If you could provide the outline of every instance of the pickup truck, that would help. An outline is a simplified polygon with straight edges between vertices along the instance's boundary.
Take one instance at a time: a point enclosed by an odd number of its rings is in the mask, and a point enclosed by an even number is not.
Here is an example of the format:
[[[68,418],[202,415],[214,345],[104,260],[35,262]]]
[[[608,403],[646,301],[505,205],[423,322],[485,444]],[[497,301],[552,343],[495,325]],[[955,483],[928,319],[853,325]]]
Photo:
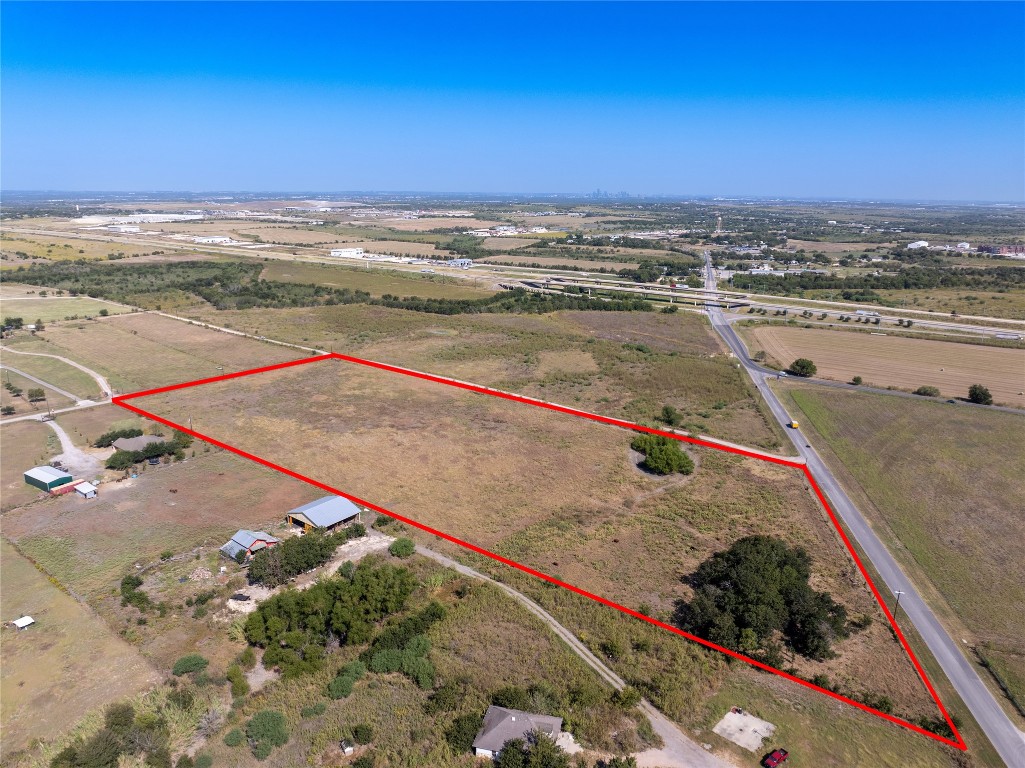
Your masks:
[[[762,764],[765,768],[777,768],[787,761],[789,754],[787,750],[780,748],[778,748],[763,759]]]

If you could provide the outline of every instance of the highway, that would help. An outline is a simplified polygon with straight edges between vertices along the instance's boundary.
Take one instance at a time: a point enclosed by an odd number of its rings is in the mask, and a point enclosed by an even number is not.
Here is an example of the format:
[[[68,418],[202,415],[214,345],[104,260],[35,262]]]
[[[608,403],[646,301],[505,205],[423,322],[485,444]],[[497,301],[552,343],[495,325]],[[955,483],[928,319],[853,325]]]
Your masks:
[[[888,593],[904,592],[900,603],[901,613],[909,619],[1008,768],[1025,768],[1025,735],[1012,722],[954,640],[949,635],[862,514],[853,503],[822,459],[800,431],[788,428],[790,416],[765,379],[777,373],[760,367],[749,358],[745,347],[718,307],[707,307],[712,326],[737,357],[768,405],[774,417],[782,425],[833,507],[878,573]],[[715,289],[715,279],[710,257],[706,250],[706,286]]]

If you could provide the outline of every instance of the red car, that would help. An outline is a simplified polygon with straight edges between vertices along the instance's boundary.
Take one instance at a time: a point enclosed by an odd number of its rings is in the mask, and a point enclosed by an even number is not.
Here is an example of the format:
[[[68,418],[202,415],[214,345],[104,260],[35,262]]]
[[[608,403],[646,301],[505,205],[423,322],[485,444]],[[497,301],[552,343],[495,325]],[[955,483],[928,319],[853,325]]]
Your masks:
[[[762,765],[766,768],[776,768],[784,763],[788,759],[789,753],[784,749],[776,749],[763,760]]]

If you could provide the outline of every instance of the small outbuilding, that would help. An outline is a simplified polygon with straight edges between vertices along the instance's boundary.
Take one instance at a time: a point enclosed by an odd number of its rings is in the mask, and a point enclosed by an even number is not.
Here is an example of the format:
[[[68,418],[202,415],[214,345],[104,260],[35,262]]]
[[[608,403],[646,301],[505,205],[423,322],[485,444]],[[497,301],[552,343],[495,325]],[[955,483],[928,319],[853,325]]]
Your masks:
[[[240,552],[245,552],[245,560],[251,559],[255,553],[263,549],[277,545],[281,540],[262,531],[253,531],[241,528],[227,543],[220,548],[221,553],[231,559],[236,560]]]
[[[20,618],[13,621],[12,623],[17,629],[22,630],[35,623],[35,620],[30,616],[24,616]]]
[[[557,717],[530,713],[492,705],[487,709],[482,726],[472,744],[474,756],[496,758],[506,743],[514,739],[525,739],[534,731],[541,732],[557,742],[561,733],[562,719]]]
[[[290,525],[298,526],[305,532],[316,530],[330,531],[340,526],[344,526],[361,520],[361,509],[343,496],[328,496],[292,510],[286,514],[286,522]]]
[[[24,479],[26,483],[41,490],[48,492],[73,481],[73,476],[67,472],[48,466],[39,466],[24,472]]]
[[[87,481],[76,485],[74,489],[76,493],[84,498],[89,499],[95,498],[97,495],[97,486]]]
[[[120,438],[114,441],[112,445],[116,450],[129,452],[140,451],[144,449],[148,446],[155,443],[165,442],[165,438],[159,436],[149,435],[142,435],[137,437],[127,438]]]

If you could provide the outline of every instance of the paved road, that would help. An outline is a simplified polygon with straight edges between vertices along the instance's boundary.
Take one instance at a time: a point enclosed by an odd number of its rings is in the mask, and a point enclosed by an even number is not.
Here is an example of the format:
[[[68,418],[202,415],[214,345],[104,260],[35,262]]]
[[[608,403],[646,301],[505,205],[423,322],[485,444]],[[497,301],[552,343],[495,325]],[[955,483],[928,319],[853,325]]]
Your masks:
[[[832,505],[879,574],[884,586],[892,594],[899,591],[904,592],[900,604],[901,614],[911,621],[962,699],[1009,768],[1025,768],[1025,735],[1014,725],[953,639],[949,635],[864,517],[849,498],[829,469],[801,432],[786,428],[787,433]],[[778,422],[785,427],[791,417],[766,382],[767,375],[776,376],[776,371],[768,371],[751,361],[743,344],[718,308],[708,307],[708,313],[712,325],[739,359]],[[714,286],[715,280],[709,257],[706,251],[706,285]]]
[[[642,701],[641,708],[650,720],[654,730],[663,739],[664,745],[661,750],[652,749],[636,755],[638,767],[651,768],[658,766],[686,768],[728,768],[732,765],[712,755],[685,735],[679,727],[646,701]],[[513,588],[439,553],[424,547],[417,546],[418,553],[471,578],[486,581],[497,587],[521,604],[551,628],[570,648],[608,683],[617,690],[622,690],[627,683],[610,669],[575,636],[540,606]]]

